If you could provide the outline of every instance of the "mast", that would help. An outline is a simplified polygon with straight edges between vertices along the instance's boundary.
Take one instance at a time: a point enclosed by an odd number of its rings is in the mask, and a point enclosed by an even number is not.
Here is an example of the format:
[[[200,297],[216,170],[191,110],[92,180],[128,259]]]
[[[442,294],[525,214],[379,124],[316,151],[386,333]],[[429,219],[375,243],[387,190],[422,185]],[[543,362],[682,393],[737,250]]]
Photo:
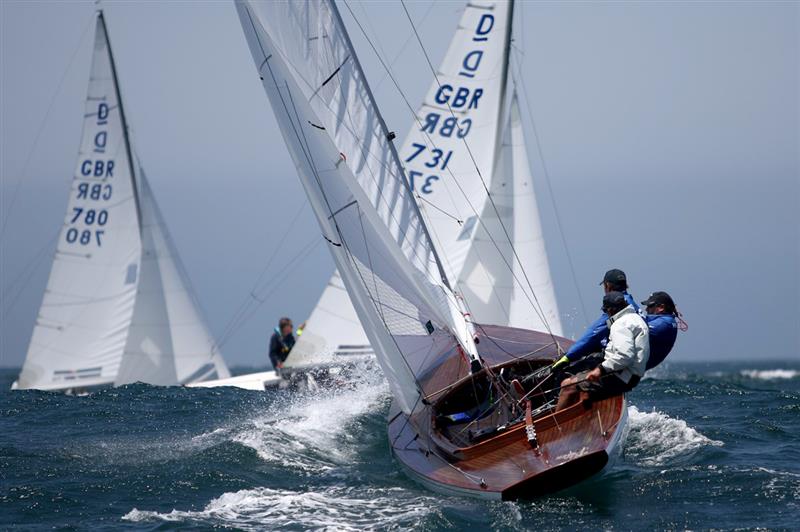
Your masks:
[[[99,8],[98,13],[98,17],[102,25],[107,47],[113,82],[119,108],[124,140],[128,162],[133,193],[140,233],[142,225],[141,210],[138,186],[133,162],[132,151],[130,144],[128,123],[125,114],[115,62],[103,10]]]
[[[395,134],[390,132],[380,111],[369,84],[365,82],[364,88],[381,127],[389,142],[388,143],[394,164],[400,172],[405,187],[413,199],[414,195],[393,141]],[[351,59],[360,76],[366,81],[366,77],[338,9],[334,0],[327,0],[339,26],[351,55]],[[420,221],[422,229],[432,251],[443,284],[452,291],[450,284],[437,251],[434,245],[427,226],[425,223],[416,200],[412,201],[414,210]]]

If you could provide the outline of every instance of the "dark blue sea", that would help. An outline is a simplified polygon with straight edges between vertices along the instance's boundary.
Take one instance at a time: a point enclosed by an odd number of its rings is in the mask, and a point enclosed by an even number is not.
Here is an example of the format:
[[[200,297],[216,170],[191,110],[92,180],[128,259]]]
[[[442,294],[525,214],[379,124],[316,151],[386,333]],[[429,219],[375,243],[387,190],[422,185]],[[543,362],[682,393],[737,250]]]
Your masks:
[[[611,470],[570,490],[528,502],[489,502],[432,494],[405,477],[390,456],[384,423],[391,399],[380,374],[368,374],[352,388],[316,394],[275,390],[266,393],[229,389],[184,389],[133,385],[78,397],[34,391],[7,391],[17,371],[0,369],[0,530],[73,529],[203,530],[211,528],[308,530],[418,529],[423,530],[509,530],[800,529],[800,363],[785,362],[673,364],[642,382],[630,396],[630,429],[621,458]]]

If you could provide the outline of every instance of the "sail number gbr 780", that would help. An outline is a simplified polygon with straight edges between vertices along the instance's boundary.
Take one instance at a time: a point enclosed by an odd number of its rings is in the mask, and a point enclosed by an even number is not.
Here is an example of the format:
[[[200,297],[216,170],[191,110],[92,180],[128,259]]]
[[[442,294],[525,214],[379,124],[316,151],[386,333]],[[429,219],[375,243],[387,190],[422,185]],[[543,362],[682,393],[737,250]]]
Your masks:
[[[113,185],[107,181],[114,176],[115,160],[103,158],[108,140],[108,130],[110,107],[105,101],[99,101],[95,115],[95,128],[90,128],[88,135],[92,137],[92,151],[100,157],[83,159],[79,162],[76,178],[77,185],[67,220],[67,228],[65,234],[66,243],[83,246],[94,245],[99,247],[103,245],[104,228],[109,220],[109,211],[101,207],[113,197]]]

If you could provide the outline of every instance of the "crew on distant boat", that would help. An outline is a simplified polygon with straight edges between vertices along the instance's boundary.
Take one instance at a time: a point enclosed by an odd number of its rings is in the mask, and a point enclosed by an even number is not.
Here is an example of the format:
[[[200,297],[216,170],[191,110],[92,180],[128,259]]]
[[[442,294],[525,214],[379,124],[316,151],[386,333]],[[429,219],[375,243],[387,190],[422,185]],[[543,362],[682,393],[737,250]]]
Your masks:
[[[270,341],[269,353],[269,357],[276,374],[279,375],[285,361],[289,355],[296,342],[296,338],[293,332],[293,323],[289,318],[284,317],[279,320],[278,328],[276,327]],[[306,323],[302,323],[297,330],[297,336],[301,336]]]
[[[602,311],[608,316],[609,336],[602,358],[592,357],[585,361],[595,360],[600,363],[596,367],[582,371],[573,376],[563,380],[556,410],[561,410],[581,401],[597,401],[625,393],[633,389],[639,382],[645,371],[650,353],[649,330],[647,324],[623,293],[618,291],[611,291],[604,296]]]
[[[610,317],[604,311],[597,320],[591,324],[581,338],[574,343],[563,357],[562,357],[553,365],[553,369],[566,366],[594,353],[601,353],[609,337],[609,327],[607,323]],[[639,312],[639,308],[634,299],[627,291],[628,287],[626,274],[621,269],[611,269],[606,272],[601,283],[605,294],[615,291],[622,293],[627,304],[632,306],[635,312]]]
[[[647,313],[645,319],[648,325],[651,350],[646,369],[650,370],[659,365],[669,354],[676,340],[678,329],[677,317],[678,313],[674,301],[668,293],[661,291],[652,293],[647,299],[641,302]]]

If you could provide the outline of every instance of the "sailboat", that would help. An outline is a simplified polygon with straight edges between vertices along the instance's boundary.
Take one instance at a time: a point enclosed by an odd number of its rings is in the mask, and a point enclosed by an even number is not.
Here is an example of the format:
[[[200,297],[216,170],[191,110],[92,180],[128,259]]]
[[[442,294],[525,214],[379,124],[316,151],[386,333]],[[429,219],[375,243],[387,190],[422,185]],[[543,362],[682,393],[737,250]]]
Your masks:
[[[199,308],[144,171],[134,157],[104,14],[98,11],[91,71],[85,109],[81,145],[67,208],[43,300],[35,324],[24,365],[13,389],[80,391],[135,382],[163,385],[185,384],[231,375],[200,313]]]
[[[399,152],[412,188],[419,199],[422,214],[446,260],[444,266],[449,279],[455,279],[455,287],[470,304],[471,315],[477,322],[549,331],[562,336],[562,327],[521,127],[516,89],[509,100],[506,95],[509,78],[512,3],[497,3],[476,19],[468,6],[434,79]],[[307,371],[346,361],[348,356],[371,354],[367,339],[337,271],[332,276],[307,322],[305,329],[284,365],[286,371]],[[501,156],[504,142],[510,142],[509,129],[513,125],[504,117],[513,116],[517,131],[516,160]],[[523,277],[529,278],[537,299],[537,312],[531,312],[532,294],[521,281]],[[458,80],[475,80],[470,102]],[[468,134],[474,140],[466,150],[463,141]],[[457,115],[449,116],[447,103]],[[499,238],[505,229],[508,239]]]
[[[394,143],[396,135],[387,128],[335,3],[329,0],[254,3],[241,0],[235,6],[257,70],[328,247],[394,397],[387,428],[393,453],[409,474],[434,490],[494,499],[526,497],[568,486],[600,471],[619,446],[625,423],[625,398],[621,396],[588,405],[579,404],[554,414],[554,393],[548,369],[563,339],[551,333],[474,322],[463,297],[454,290]],[[464,28],[475,33],[476,50],[495,38],[485,14],[494,19],[504,3],[472,1],[466,10]],[[464,80],[450,88],[467,102],[474,101],[479,88]],[[449,117],[457,119],[455,101],[441,102]],[[514,134],[501,151],[513,154]]]

